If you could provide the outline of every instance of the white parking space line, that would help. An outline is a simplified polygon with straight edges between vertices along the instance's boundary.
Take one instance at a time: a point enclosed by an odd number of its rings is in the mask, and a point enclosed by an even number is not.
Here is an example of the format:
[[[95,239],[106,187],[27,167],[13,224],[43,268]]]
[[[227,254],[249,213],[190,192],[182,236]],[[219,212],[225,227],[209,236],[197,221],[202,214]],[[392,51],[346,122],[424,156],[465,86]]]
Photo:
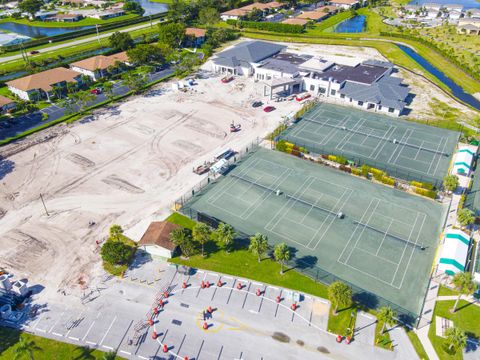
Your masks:
[[[87,330],[87,331],[84,336],[83,335],[82,341],[86,341],[85,340],[88,335],[90,331],[94,325],[96,321],[99,317],[101,313],[98,313],[97,318],[95,319]]]
[[[34,330],[44,333],[46,333],[46,331],[47,330],[38,328]]]
[[[52,334],[60,337],[63,337],[63,334],[60,334],[56,332],[52,332]]]
[[[94,346],[97,346],[97,343],[89,341],[86,341],[86,343]]]
[[[62,312],[59,317],[57,321],[52,325],[48,332],[51,333],[54,328],[62,318],[65,312]]]
[[[71,336],[68,336],[68,338],[76,341],[79,341],[79,338]]]
[[[119,351],[119,352],[127,355],[131,355],[131,352],[126,351],[122,350]]]
[[[107,335],[111,329],[113,325],[117,318],[117,316],[115,316],[107,330],[99,343],[100,344],[102,344],[105,339]]]
[[[102,347],[110,350],[113,350],[113,347],[105,345],[102,345]]]

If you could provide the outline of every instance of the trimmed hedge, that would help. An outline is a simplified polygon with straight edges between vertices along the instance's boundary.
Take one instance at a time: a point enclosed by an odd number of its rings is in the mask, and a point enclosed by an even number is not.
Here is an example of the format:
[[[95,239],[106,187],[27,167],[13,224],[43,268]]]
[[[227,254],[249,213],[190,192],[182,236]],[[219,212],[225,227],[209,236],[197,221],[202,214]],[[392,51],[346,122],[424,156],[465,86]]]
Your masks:
[[[436,191],[432,190],[425,189],[417,187],[413,187],[413,191],[417,194],[433,199],[435,199],[437,195]]]
[[[328,154],[327,159],[330,161],[335,162],[342,165],[346,165],[348,162],[349,161],[345,158],[341,156],[329,155]]]
[[[384,184],[392,186],[395,186],[395,182],[396,183],[395,179],[388,176],[383,176],[381,180],[380,181]]]
[[[433,184],[420,182],[416,181],[411,181],[410,184],[412,186],[422,188],[428,190],[433,190],[434,187]]]
[[[247,21],[240,21],[229,19],[225,22],[230,25],[235,26],[242,28],[254,29],[267,31],[274,32],[295,34],[299,34],[304,31],[304,27],[300,25],[296,25],[280,23],[265,22]]]

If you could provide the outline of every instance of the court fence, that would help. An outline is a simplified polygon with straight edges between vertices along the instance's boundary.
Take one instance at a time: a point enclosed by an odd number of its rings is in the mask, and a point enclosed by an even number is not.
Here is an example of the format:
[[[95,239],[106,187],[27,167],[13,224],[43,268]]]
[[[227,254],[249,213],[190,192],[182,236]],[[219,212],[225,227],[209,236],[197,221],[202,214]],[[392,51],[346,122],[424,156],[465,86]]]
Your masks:
[[[279,136],[274,139],[275,145],[278,141],[283,140],[292,143],[301,148],[303,148],[316,155],[330,155],[341,156],[354,163],[356,167],[360,167],[363,165],[376,168],[385,171],[390,176],[400,180],[415,181],[433,184],[436,189],[441,189],[443,182],[443,178],[432,176],[422,175],[417,172],[409,171],[393,165],[388,165],[383,162],[379,162],[369,158],[357,155],[356,156],[349,152],[345,152],[328,146],[321,146],[317,144],[309,143],[303,143],[289,138],[287,133]]]
[[[288,262],[288,266],[318,282],[327,286],[336,281],[340,281],[350,286],[354,294],[353,298],[355,302],[367,308],[376,309],[386,306],[391,307],[397,314],[397,320],[408,326],[417,327],[420,320],[420,315],[406,309],[401,306],[390,301],[377,294],[370,292],[323,269],[316,264],[312,263],[308,263],[303,260],[297,258],[293,258]],[[189,205],[189,201],[194,197],[200,195],[205,188],[217,182],[218,176],[209,175],[195,186],[188,192],[175,201],[174,206],[175,210],[195,221],[203,222],[213,228],[217,228],[222,221],[205,213],[197,211]],[[234,165],[243,162],[247,156],[253,154],[260,145],[262,139],[258,139],[229,159],[229,164]],[[238,239],[246,241],[253,234],[247,234],[235,229]]]

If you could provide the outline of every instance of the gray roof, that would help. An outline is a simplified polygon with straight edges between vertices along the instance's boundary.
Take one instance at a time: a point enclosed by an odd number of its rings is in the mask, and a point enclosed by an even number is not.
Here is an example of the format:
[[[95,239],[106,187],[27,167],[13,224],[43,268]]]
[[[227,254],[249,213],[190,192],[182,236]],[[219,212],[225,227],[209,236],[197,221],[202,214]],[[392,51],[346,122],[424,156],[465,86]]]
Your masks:
[[[235,57],[219,57],[214,60],[215,64],[222,66],[224,66],[230,68],[234,68],[240,65],[240,64],[239,60]]]
[[[389,69],[382,66],[368,65],[364,64],[360,64],[354,67],[343,65],[336,65],[328,69],[319,75],[324,79],[328,79],[331,78],[339,83],[346,81],[356,82],[364,84],[372,84],[384,75]]]
[[[220,52],[215,60],[214,60],[216,64],[218,64],[217,59],[221,58],[235,58],[241,62],[257,63],[277,53],[287,47],[278,44],[262,41],[246,41],[236,45],[230,49]]]
[[[340,94],[344,94],[349,97],[357,101],[369,102],[381,105],[385,107],[390,107],[401,111],[406,105],[405,101],[409,93],[409,87],[402,84],[402,79],[389,76],[386,76],[371,85],[361,84],[347,81],[343,87],[339,90]]]
[[[262,68],[288,74],[296,74],[298,71],[298,66],[295,65],[288,61],[281,60],[274,58],[266,60],[265,61],[261,67]]]
[[[389,69],[393,68],[395,66],[390,62],[386,61],[382,61],[373,59],[369,59],[365,61],[361,64],[367,65],[371,65],[374,66],[383,67]]]

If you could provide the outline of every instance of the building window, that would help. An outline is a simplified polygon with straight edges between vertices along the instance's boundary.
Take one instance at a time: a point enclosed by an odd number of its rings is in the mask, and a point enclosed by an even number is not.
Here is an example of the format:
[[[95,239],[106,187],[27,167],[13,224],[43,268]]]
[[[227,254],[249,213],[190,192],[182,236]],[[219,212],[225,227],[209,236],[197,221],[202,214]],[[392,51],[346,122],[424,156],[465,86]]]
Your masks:
[[[322,87],[319,87],[319,93],[321,94],[325,94],[326,93],[326,89]]]
[[[395,109],[393,108],[388,108],[388,112],[391,113],[393,113]]]
[[[345,98],[345,94],[342,94],[341,93],[340,98],[344,99]]]
[[[310,85],[310,91],[314,91],[315,89],[315,85],[311,84],[313,85]]]
[[[331,95],[335,95],[336,94],[336,90],[332,89],[331,91]]]
[[[380,110],[382,110],[382,105],[379,105],[378,108]]]
[[[363,106],[364,102],[362,101],[358,101],[358,105],[361,106]]]

